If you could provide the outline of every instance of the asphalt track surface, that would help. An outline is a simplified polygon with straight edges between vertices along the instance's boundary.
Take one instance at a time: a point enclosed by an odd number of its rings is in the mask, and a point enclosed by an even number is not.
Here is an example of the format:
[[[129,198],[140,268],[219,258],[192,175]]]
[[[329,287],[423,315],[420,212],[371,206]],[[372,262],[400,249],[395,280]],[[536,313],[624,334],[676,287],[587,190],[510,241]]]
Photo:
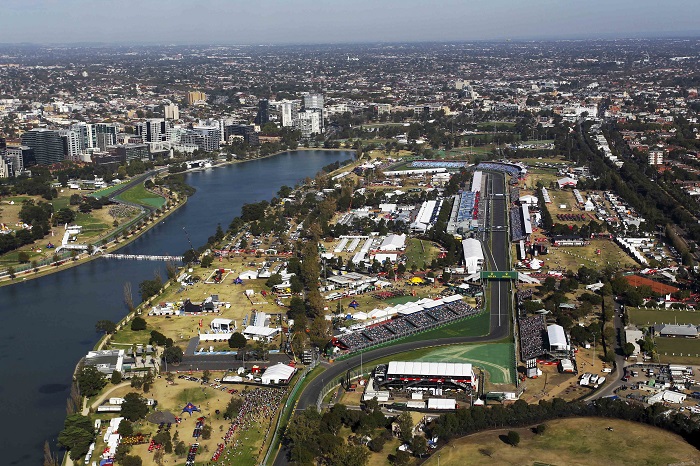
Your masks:
[[[466,343],[482,343],[504,339],[510,335],[510,316],[509,312],[511,297],[509,280],[491,281],[489,290],[491,313],[489,334],[480,336],[453,337],[430,341],[420,341],[398,344],[367,351],[339,362],[334,363],[307,385],[299,397],[296,411],[302,411],[311,406],[316,406],[319,396],[325,385],[331,381],[340,379],[350,370],[360,366],[361,360],[365,363],[369,363],[373,360],[430,346]],[[505,175],[501,173],[486,173],[486,191],[482,195],[482,202],[487,200],[486,219],[488,224],[484,235],[491,238],[491,248],[485,243],[485,257],[490,270],[509,271],[509,247],[507,221],[507,197],[505,193]],[[289,449],[283,446],[278,452],[273,465],[278,466],[289,465]],[[495,227],[489,231],[489,227]]]

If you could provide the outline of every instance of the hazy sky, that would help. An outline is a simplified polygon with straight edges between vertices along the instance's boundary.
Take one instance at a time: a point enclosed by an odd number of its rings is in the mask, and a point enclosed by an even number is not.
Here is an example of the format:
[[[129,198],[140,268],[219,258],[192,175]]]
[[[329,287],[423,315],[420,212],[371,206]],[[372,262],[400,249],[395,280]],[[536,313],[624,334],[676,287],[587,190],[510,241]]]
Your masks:
[[[445,41],[498,39],[621,37],[653,37],[675,35],[700,35],[700,17],[696,0],[339,0],[0,0],[0,43],[32,42],[38,43],[101,42],[165,44],[203,44],[319,43],[392,41]]]

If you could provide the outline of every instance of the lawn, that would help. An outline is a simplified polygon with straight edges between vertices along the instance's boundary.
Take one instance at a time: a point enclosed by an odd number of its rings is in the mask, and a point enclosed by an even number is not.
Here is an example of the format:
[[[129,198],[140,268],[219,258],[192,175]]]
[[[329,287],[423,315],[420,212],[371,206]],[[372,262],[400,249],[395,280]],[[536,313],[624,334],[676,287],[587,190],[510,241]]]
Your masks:
[[[110,195],[115,191],[119,189],[125,183],[121,183],[121,184],[102,189],[89,194],[92,197],[98,198],[102,197],[106,197]]]
[[[657,351],[660,361],[666,363],[689,364],[700,364],[700,339],[668,338],[657,337],[655,340]]]
[[[407,258],[406,265],[407,270],[411,270],[414,264],[417,268],[422,268],[430,265],[433,259],[437,258],[440,250],[434,244],[429,241],[412,238],[408,240],[405,252]]]
[[[601,269],[608,265],[621,268],[627,268],[639,266],[631,257],[612,241],[605,239],[593,239],[588,246],[574,247],[549,247],[549,254],[537,257],[544,262],[542,265],[544,269],[553,269],[561,267],[567,270],[577,270],[582,266],[593,268]],[[542,235],[536,232],[533,237],[541,237]],[[600,250],[600,254],[596,254],[597,250]]]
[[[631,323],[641,326],[650,326],[656,324],[666,323],[667,324],[671,323],[700,325],[700,311],[691,311],[667,309],[662,309],[658,310],[654,309],[635,308],[627,307],[626,309]]]
[[[146,190],[143,184],[139,184],[117,196],[118,199],[136,204],[158,208],[161,208],[165,203],[165,199],[162,197],[152,193]]]
[[[466,464],[517,465],[547,464],[552,465],[619,465],[642,464],[646,465],[695,464],[700,460],[700,452],[679,436],[658,428],[638,423],[614,419],[588,418],[577,418],[550,421],[544,434],[535,436],[530,429],[512,429],[520,433],[521,443],[515,448],[505,443],[502,439],[509,430],[501,430],[478,433],[452,442],[436,452],[423,464],[428,465],[459,466]]]
[[[497,384],[510,384],[514,382],[514,369],[513,365],[514,351],[513,344],[509,343],[493,343],[491,344],[455,345],[434,348],[428,353],[420,357],[413,359],[419,361],[454,362],[471,363],[475,366],[480,367],[490,374],[490,382]]]

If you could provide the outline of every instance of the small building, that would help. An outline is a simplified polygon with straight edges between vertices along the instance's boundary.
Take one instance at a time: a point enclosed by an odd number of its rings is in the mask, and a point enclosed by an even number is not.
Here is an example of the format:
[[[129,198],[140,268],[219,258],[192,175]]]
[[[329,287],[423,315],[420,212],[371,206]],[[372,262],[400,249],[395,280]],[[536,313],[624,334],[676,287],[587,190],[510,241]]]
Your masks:
[[[404,234],[399,235],[395,234],[391,234],[386,236],[384,240],[381,244],[379,248],[380,251],[396,251],[405,249],[406,235]]]
[[[462,241],[463,252],[464,254],[465,268],[468,274],[473,274],[480,271],[483,268],[484,256],[481,243],[478,239],[468,238]]]
[[[281,331],[279,328],[264,327],[256,326],[249,326],[243,331],[243,335],[247,338],[256,341],[266,341],[268,342],[275,338]]]
[[[94,367],[106,376],[111,376],[114,371],[122,373],[125,353],[124,349],[116,349],[112,350],[89,351],[85,358],[85,365]]]
[[[665,337],[692,338],[698,338],[698,327],[690,324],[686,325],[668,324],[661,324],[654,327],[654,331],[658,336]]]
[[[582,237],[574,235],[560,235],[552,237],[552,244],[557,247],[562,246],[583,246],[587,243]]]
[[[264,384],[286,384],[290,381],[296,370],[295,368],[279,362],[278,364],[268,367],[261,376],[261,382]]]
[[[211,329],[216,332],[222,332],[226,333],[231,332],[236,329],[235,321],[230,319],[220,318],[214,318],[210,324]]]
[[[644,336],[643,332],[632,326],[627,326],[629,327],[625,327],[625,342],[630,343],[634,346],[634,350],[631,356],[638,356],[641,351],[640,345],[636,341],[643,340]]]

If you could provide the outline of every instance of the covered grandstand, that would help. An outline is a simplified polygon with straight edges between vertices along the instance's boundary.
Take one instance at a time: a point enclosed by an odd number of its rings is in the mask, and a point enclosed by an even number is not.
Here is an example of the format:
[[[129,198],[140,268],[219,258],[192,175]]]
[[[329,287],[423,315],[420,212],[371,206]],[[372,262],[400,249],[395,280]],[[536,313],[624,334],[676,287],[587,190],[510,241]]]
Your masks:
[[[378,366],[375,370],[375,380],[379,386],[385,386],[399,388],[413,388],[450,387],[469,391],[476,390],[478,383],[471,364],[467,363],[391,361],[388,366],[384,365]]]
[[[463,234],[472,229],[478,227],[478,213],[480,194],[479,190],[475,192],[467,191],[461,194],[457,202],[453,206],[449,222],[447,228],[447,232],[451,234]]]
[[[510,210],[510,217],[511,239],[513,242],[528,239],[533,231],[530,216],[528,204],[524,204],[519,207],[512,207]]]
[[[410,225],[411,230],[415,232],[420,232],[424,233],[434,225],[437,220],[442,204],[442,199],[436,200],[429,200],[422,203],[416,216],[414,221]]]
[[[524,164],[520,163],[502,162],[482,162],[477,165],[476,170],[485,170],[494,171],[498,172],[505,173],[515,178],[519,178],[525,176],[527,172],[527,168]]]
[[[483,172],[479,171],[475,171],[473,177],[471,185],[471,192],[479,192],[481,191],[483,176]]]

